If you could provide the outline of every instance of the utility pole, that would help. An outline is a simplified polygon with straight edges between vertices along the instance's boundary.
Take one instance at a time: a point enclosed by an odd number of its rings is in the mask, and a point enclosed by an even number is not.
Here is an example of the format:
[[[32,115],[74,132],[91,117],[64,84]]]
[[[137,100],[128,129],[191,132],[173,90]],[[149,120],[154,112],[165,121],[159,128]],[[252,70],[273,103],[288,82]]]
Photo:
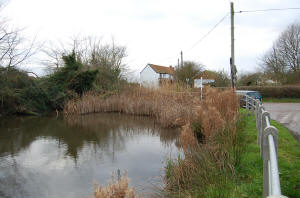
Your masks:
[[[231,55],[230,62],[231,74],[232,88],[235,88],[236,84],[236,72],[237,72],[235,64],[234,46],[234,9],[233,2],[230,3],[231,17]]]
[[[183,67],[183,52],[181,50],[181,67]]]

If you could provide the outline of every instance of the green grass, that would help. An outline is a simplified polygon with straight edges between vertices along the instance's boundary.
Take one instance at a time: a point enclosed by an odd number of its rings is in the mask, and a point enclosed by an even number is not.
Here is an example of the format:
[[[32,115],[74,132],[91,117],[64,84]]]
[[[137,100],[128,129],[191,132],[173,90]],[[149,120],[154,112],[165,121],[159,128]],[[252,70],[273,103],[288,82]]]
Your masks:
[[[237,182],[237,191],[241,193],[243,197],[262,197],[263,177],[263,163],[260,157],[260,150],[257,144],[257,133],[255,123],[255,117],[250,115],[243,118],[245,121],[245,127],[242,132],[245,136],[245,140],[244,151],[241,157],[239,165],[237,167],[237,171],[236,173],[238,177]],[[285,127],[278,123],[272,120],[271,124],[277,128],[279,132],[278,143],[278,160],[280,175],[282,194],[290,198],[300,198],[300,144],[294,139],[290,133]],[[242,114],[247,114],[243,109]]]
[[[231,172],[228,168],[218,169],[216,165],[216,161],[212,160],[208,151],[204,150],[195,153],[193,158],[194,162],[182,167],[183,159],[177,159],[175,163],[169,162],[166,167],[166,174],[170,181],[175,181],[166,197],[195,197],[218,198],[234,198],[238,197],[247,198],[261,198],[263,193],[263,161],[260,155],[260,149],[257,143],[257,133],[255,120],[254,116],[242,109],[240,109],[241,115],[237,125],[237,131],[234,142],[230,145],[225,135],[216,140],[221,146],[221,150],[225,151],[226,157],[222,158],[224,164],[229,164],[234,166],[234,171]],[[282,194],[290,198],[300,198],[300,144],[296,141],[285,127],[272,120],[271,124],[277,128],[279,132],[278,153],[278,159]],[[181,170],[178,175],[174,171],[176,167]],[[177,183],[181,185],[182,189],[178,188]],[[201,160],[199,157],[204,156]],[[190,168],[190,166],[195,167],[197,168]],[[189,185],[184,186],[185,183]]]
[[[263,98],[263,102],[278,103],[300,103],[300,98]]]

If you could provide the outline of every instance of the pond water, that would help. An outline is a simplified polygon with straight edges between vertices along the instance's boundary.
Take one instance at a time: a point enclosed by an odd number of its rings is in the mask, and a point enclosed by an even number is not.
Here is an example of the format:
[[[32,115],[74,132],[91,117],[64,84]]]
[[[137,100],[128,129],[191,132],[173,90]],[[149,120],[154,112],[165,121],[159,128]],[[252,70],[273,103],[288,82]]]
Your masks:
[[[178,130],[162,128],[149,118],[115,114],[94,114],[66,118],[58,117],[34,117],[0,118],[0,197],[11,198],[54,198],[58,197],[71,198],[83,198],[93,195],[93,182],[104,185],[111,180],[112,172],[127,170],[127,174],[130,179],[130,186],[134,186],[137,192],[145,195],[155,192],[158,186],[162,185],[162,179],[166,159],[177,156],[180,151],[178,140]]]

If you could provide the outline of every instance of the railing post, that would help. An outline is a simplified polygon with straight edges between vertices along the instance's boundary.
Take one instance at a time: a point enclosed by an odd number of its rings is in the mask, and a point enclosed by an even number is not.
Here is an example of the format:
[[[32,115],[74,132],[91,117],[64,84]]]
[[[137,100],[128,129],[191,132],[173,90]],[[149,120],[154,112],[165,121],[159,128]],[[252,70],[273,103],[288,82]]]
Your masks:
[[[258,116],[258,111],[259,105],[260,105],[258,101],[256,100],[255,110],[255,114],[256,122],[257,124]]]
[[[260,114],[259,110],[260,105],[261,106],[259,102],[258,101],[257,99],[256,103],[255,112],[256,124],[257,132],[259,129],[259,112]]]
[[[254,113],[254,107],[255,109],[254,104],[254,100],[256,99],[252,98],[251,99],[251,115],[255,114]]]
[[[263,129],[262,126],[262,114],[264,110],[264,107],[261,105],[260,104],[257,110],[257,126],[256,124],[258,134],[257,143],[260,145],[261,134]]]
[[[263,108],[262,110],[261,119],[261,123],[259,132],[257,133],[259,133],[258,136],[259,136],[258,138],[258,142],[260,146],[261,157],[263,157],[262,154],[262,143],[263,133],[265,129],[267,126],[266,118],[267,116],[269,121],[270,120],[270,116],[269,112],[265,111],[264,110]]]
[[[263,198],[265,198],[270,194],[269,190],[270,186],[269,179],[270,174],[269,171],[269,160],[265,159],[263,159]]]
[[[249,103],[248,97],[249,96],[245,95],[246,99],[246,109],[248,112],[249,108],[249,104],[248,101]]]

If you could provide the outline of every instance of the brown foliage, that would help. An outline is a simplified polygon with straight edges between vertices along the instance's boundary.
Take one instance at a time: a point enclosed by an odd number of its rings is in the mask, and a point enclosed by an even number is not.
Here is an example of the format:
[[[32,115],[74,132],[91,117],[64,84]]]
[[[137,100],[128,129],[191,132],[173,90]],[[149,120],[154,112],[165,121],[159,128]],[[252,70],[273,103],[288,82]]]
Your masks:
[[[129,185],[129,180],[125,172],[122,178],[119,174],[118,177],[119,178],[115,181],[113,177],[112,180],[106,187],[99,186],[98,188],[98,185],[95,181],[94,186],[94,194],[93,198],[135,198],[137,197],[134,192],[134,188],[130,188]]]
[[[238,112],[237,98],[232,90],[218,91],[214,89],[207,89],[206,98],[197,109],[193,122],[196,122],[200,123],[201,131],[205,137],[205,141],[201,143],[198,142],[192,129],[191,124],[186,124],[182,129],[180,137],[180,141],[184,152],[184,159],[178,159],[174,161],[170,161],[166,169],[166,192],[168,195],[179,194],[189,197],[205,197],[207,187],[214,186],[216,190],[219,189],[225,189],[221,186],[225,186],[234,174],[234,165],[238,159],[236,157],[240,151],[236,145],[238,144],[238,136],[236,132],[236,124]]]
[[[172,192],[188,189],[195,184],[199,185],[199,188],[209,185],[221,186],[228,178],[222,176],[223,172],[234,172],[234,168],[235,158],[230,154],[234,147],[236,140],[236,119],[238,111],[238,102],[237,97],[233,91],[229,89],[222,91],[211,88],[206,88],[204,100],[200,101],[200,93],[176,87],[167,86],[159,89],[149,89],[141,87],[131,87],[119,93],[105,96],[92,93],[85,94],[81,99],[69,101],[65,107],[64,114],[82,114],[98,112],[117,112],[136,115],[152,116],[161,124],[166,127],[171,127],[182,126],[180,141],[183,148],[185,157],[169,164],[169,170],[167,170],[166,188]],[[97,197],[113,197],[108,193],[112,192],[111,189],[125,189],[119,183],[117,187],[111,183],[107,188],[96,188]],[[203,143],[199,143],[192,128],[192,123],[198,123],[200,127],[200,132],[205,137]]]
[[[194,107],[200,104],[200,100],[199,93],[186,90],[181,91],[180,88],[176,88],[164,87],[160,89],[150,89],[142,87],[131,87],[121,92],[108,96],[99,95],[92,93],[87,93],[80,99],[69,101],[66,105],[64,111],[65,114],[83,114],[99,112],[116,112],[129,114],[155,117],[159,123],[166,127],[172,127],[181,126],[187,122],[194,115],[195,109]],[[179,90],[175,93],[174,89]]]

